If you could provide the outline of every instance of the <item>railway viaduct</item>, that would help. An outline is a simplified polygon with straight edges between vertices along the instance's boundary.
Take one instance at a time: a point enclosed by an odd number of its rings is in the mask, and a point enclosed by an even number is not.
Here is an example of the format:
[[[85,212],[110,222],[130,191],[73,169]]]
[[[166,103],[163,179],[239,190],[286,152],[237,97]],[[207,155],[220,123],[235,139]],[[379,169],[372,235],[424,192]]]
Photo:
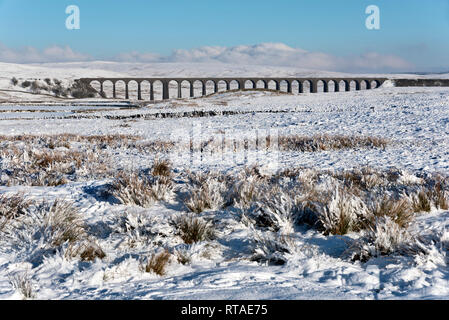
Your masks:
[[[96,82],[99,88],[98,92],[103,94],[106,98],[117,98],[117,86],[121,85],[125,93],[124,99],[130,100],[130,85],[132,84],[137,87],[137,100],[143,100],[143,91],[142,87],[145,83],[150,102],[155,100],[154,89],[155,84],[162,88],[162,100],[168,100],[170,97],[170,90],[177,90],[177,98],[185,98],[182,94],[182,86],[190,88],[189,98],[195,97],[194,86],[196,85],[200,87],[200,96],[207,95],[206,85],[213,86],[213,93],[219,92],[219,84],[228,91],[232,89],[253,89],[257,88],[268,89],[272,86],[273,90],[281,91],[281,87],[288,93],[302,93],[307,92],[314,93],[319,92],[319,89],[325,92],[335,92],[379,88],[388,78],[269,78],[260,78],[256,77],[240,78],[223,78],[218,78],[82,78],[77,80],[88,86]],[[395,85],[400,87],[411,86],[449,86],[449,79],[394,79]],[[106,83],[112,86],[112,93],[108,96],[103,89]],[[172,88],[176,85],[177,89]]]
[[[294,91],[298,93],[303,93],[307,91],[311,93],[317,93],[320,86],[324,92],[334,91],[335,92],[351,90],[351,86],[356,90],[379,88],[388,78],[254,78],[250,78],[82,78],[78,80],[84,84],[90,86],[96,81],[99,86],[99,93],[104,92],[104,87],[106,83],[112,84],[112,96],[107,96],[107,98],[117,98],[117,86],[121,84],[125,92],[125,99],[129,99],[129,87],[131,83],[137,84],[137,99],[142,101],[142,86],[145,82],[149,88],[149,100],[154,101],[154,85],[157,83],[162,86],[162,99],[167,100],[170,96],[170,85],[176,84],[177,88],[177,98],[183,98],[181,89],[183,85],[188,85],[190,89],[189,97],[194,97],[194,85],[199,83],[201,87],[201,96],[206,96],[206,85],[213,85],[213,93],[217,93],[220,83],[226,87],[226,91],[231,90],[231,85],[237,89],[255,89],[259,83],[262,89],[269,89],[270,85],[276,89],[273,90],[281,91],[281,85],[286,88],[285,92],[293,93],[293,87],[298,88]]]

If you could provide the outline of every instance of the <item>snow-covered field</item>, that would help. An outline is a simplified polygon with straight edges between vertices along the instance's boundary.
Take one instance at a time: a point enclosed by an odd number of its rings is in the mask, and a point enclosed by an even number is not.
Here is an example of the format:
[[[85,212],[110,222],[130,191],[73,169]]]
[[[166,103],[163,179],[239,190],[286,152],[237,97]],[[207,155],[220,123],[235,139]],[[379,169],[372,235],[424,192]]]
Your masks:
[[[257,91],[222,93],[205,98],[177,100],[136,108],[123,105],[60,105],[49,99],[47,105],[0,105],[0,299],[20,299],[27,295],[39,299],[426,299],[449,299],[448,249],[449,198],[449,91],[444,88],[383,88],[366,91],[291,95]],[[149,72],[149,67],[132,68],[100,65],[98,75]],[[52,64],[54,76],[63,78],[65,69]],[[73,64],[77,69],[94,76],[83,64]],[[259,72],[287,72],[266,67]],[[224,65],[217,73],[226,74]],[[166,169],[163,160],[171,164]]]

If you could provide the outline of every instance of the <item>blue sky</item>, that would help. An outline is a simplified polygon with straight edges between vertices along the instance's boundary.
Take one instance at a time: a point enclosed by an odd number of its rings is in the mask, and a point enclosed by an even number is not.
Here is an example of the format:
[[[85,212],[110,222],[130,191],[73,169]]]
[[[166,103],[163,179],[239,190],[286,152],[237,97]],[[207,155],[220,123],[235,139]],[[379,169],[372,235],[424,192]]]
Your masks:
[[[449,0],[340,0],[239,0],[218,1],[214,0],[172,0],[168,1],[140,0],[0,0],[0,50],[9,50],[8,57],[15,53],[19,56],[24,46],[33,47],[40,53],[48,47],[68,47],[75,52],[88,56],[92,59],[116,59],[120,54],[130,52],[142,54],[150,53],[168,57],[177,49],[189,50],[206,46],[233,47],[241,45],[255,45],[263,43],[282,43],[289,47],[331,55],[337,59],[359,56],[368,53],[393,56],[407,62],[406,68],[418,70],[449,70]],[[81,30],[67,30],[65,26],[65,7],[75,4],[79,6],[81,13]],[[373,3],[380,8],[381,30],[367,30],[365,26],[365,8]]]

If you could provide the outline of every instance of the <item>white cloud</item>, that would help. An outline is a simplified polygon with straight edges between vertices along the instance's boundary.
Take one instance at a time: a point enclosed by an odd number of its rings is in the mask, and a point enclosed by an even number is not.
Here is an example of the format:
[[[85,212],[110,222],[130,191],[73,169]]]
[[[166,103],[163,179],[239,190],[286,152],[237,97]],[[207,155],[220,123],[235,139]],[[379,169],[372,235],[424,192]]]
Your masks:
[[[414,67],[402,58],[392,55],[386,55],[374,52],[370,52],[355,56],[340,57],[320,52],[311,52],[298,48],[294,48],[282,43],[263,43],[255,45],[243,45],[231,47],[208,46],[187,50],[182,49],[174,50],[170,55],[164,56],[155,53],[125,52],[117,55],[110,59],[114,61],[152,63],[150,62],[190,62],[229,63],[247,65],[258,65],[287,66],[311,69],[333,71],[360,72],[381,72],[410,70]],[[64,47],[54,46],[41,50],[31,47],[26,47],[18,49],[10,49],[0,43],[0,62],[27,63],[58,62],[83,61],[93,60],[93,57],[73,51],[69,46]]]
[[[39,50],[36,48],[29,46],[16,49],[9,48],[4,45],[0,43],[0,62],[21,63],[34,63],[57,62],[84,61],[93,59],[88,55],[83,54],[73,51],[70,47],[66,46],[65,47],[53,46],[46,48],[43,50]]]
[[[356,56],[340,57],[325,53],[319,52],[311,52],[297,48],[293,48],[281,43],[264,43],[250,46],[221,47],[217,46],[212,47],[208,46],[187,50],[180,49],[174,50],[172,54],[168,56],[162,56],[151,54],[132,53],[122,54],[114,58],[113,60],[135,62],[206,62],[259,65],[288,66],[320,70],[336,71],[363,72],[381,72],[411,69],[414,67],[402,58],[392,55],[387,55],[371,52]]]

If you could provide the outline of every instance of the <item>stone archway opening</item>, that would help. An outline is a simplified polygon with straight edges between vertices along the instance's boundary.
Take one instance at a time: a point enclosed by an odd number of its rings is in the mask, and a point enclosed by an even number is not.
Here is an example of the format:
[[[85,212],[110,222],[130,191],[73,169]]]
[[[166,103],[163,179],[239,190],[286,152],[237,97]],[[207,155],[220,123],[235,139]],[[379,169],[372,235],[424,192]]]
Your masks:
[[[354,91],[357,90],[357,82],[354,80],[350,80],[349,85],[349,87],[350,91]]]
[[[328,90],[328,92],[334,92],[338,91],[336,89],[336,82],[333,80],[329,80],[327,84]]]
[[[286,80],[281,80],[279,84],[279,91],[284,92],[288,92],[288,90],[289,82]]]
[[[137,81],[133,80],[132,80],[128,82],[128,96],[129,100],[138,100],[138,85]]]
[[[224,80],[219,80],[217,84],[218,90],[218,92],[223,92],[227,91],[228,85],[226,81]]]
[[[113,85],[112,81],[108,80],[105,80],[103,83],[102,89],[103,91],[102,97],[105,98],[113,98]]]
[[[267,89],[267,86],[266,81],[262,80],[258,80],[256,83],[256,88],[259,89]]]
[[[240,86],[238,81],[236,80],[231,80],[229,86],[231,91],[232,90],[237,90],[241,88],[238,86]]]
[[[151,89],[151,85],[149,81],[145,80],[140,83],[141,89],[141,96],[142,100],[150,100],[151,96],[150,93]]]
[[[162,94],[163,90],[163,86],[162,81],[158,80],[155,80],[152,85],[153,85],[153,93],[154,101],[161,101],[163,100],[163,96]]]
[[[256,87],[256,83],[254,81],[250,80],[246,80],[244,83],[244,89],[255,89]]]
[[[125,87],[126,85],[124,81],[123,80],[119,80],[115,82],[116,94],[116,98],[119,99],[125,99]]]
[[[317,89],[316,87],[316,92],[320,93],[325,92],[327,92],[327,84],[323,79],[322,81],[321,79],[316,82]]]
[[[311,93],[312,89],[312,82],[308,80],[304,80],[302,84],[303,88],[303,93]]]

